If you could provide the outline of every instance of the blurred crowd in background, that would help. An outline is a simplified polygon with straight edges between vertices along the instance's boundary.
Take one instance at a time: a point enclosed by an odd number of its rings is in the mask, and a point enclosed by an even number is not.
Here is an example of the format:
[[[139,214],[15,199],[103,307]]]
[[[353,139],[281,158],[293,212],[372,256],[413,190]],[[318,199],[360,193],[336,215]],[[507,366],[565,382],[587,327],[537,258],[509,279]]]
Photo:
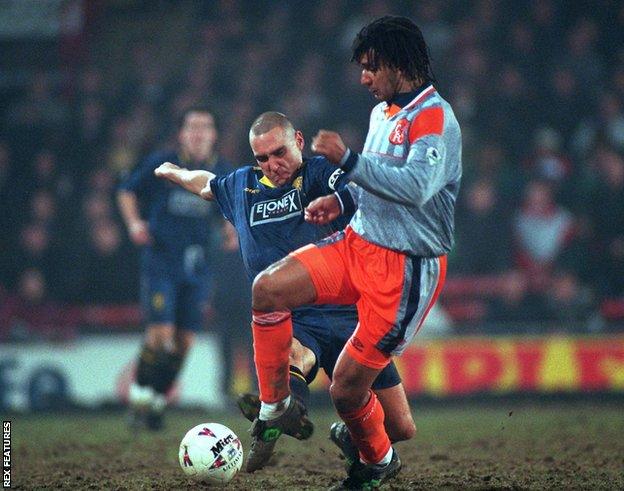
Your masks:
[[[616,1],[572,2],[567,1],[425,0],[399,3],[381,0],[269,1],[148,1],[62,1],[62,24],[56,37],[36,39],[0,39],[2,77],[0,81],[0,339],[67,338],[88,324],[77,312],[91,305],[136,305],[139,287],[137,250],[130,244],[114,202],[115,185],[150,151],[175,144],[175,125],[182,110],[195,103],[206,103],[214,110],[219,129],[218,152],[237,166],[253,163],[246,132],[255,115],[270,109],[286,113],[309,141],[319,128],[338,130],[354,150],[361,149],[374,99],[359,83],[359,67],[349,62],[351,40],[368,20],[390,13],[411,16],[422,29],[430,48],[439,92],[452,104],[463,130],[464,180],[456,217],[456,246],[449,260],[449,279],[441,304],[456,333],[600,332],[624,327],[624,4]],[[228,302],[213,301],[213,308],[247,309],[249,298],[231,260],[232,239],[224,238],[227,271],[217,274],[218,289]],[[102,321],[98,328],[109,329],[115,322]]]

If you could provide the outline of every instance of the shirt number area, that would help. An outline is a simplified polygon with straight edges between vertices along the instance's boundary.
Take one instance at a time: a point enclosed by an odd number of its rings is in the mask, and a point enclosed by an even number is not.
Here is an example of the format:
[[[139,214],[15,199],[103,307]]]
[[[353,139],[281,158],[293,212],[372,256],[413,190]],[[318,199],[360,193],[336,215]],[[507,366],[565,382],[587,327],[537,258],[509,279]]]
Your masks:
[[[303,208],[301,202],[299,191],[297,189],[293,189],[281,197],[269,200],[260,201],[253,204],[250,213],[250,226],[255,226],[261,224],[282,221],[297,215],[301,215]]]

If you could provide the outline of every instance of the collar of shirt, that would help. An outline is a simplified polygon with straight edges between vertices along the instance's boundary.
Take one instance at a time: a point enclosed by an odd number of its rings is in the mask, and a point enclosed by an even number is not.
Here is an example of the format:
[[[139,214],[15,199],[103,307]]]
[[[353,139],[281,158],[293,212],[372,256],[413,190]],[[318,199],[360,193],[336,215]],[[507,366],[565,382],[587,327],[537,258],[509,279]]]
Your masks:
[[[386,102],[387,106],[385,112],[387,116],[391,116],[395,114],[400,111],[403,107],[407,105],[430,86],[432,82],[428,82],[423,84],[414,90],[409,92],[405,92],[397,94],[390,99],[390,100]]]
[[[263,174],[261,168],[258,166],[254,166],[254,170],[258,171],[257,178],[258,182],[268,188],[277,188],[277,186],[270,181],[268,177]],[[301,175],[306,164],[308,159],[307,158],[303,158],[302,164],[293,175],[292,180],[288,183],[284,184],[282,187],[292,186],[295,179]]]

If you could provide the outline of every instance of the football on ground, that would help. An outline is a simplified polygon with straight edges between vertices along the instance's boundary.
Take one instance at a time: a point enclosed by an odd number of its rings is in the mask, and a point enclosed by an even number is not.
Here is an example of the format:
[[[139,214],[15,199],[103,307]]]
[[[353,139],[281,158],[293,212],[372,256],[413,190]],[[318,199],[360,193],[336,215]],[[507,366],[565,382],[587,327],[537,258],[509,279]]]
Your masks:
[[[179,449],[179,463],[185,474],[198,481],[215,484],[225,484],[231,481],[241,468],[243,460],[243,448],[240,440],[230,428],[218,423],[211,422],[200,424],[190,429],[181,441]]]

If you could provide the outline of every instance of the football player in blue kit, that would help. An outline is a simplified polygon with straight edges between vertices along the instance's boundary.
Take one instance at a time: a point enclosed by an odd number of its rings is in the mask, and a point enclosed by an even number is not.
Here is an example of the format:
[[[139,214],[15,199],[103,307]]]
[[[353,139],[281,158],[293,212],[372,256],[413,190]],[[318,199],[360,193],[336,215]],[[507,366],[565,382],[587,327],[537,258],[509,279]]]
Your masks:
[[[264,268],[305,244],[317,241],[344,227],[355,210],[345,175],[323,157],[303,158],[304,137],[282,113],[268,112],[259,116],[252,125],[249,133],[250,143],[257,165],[242,167],[220,178],[211,172],[186,169],[169,162],[164,163],[154,172],[157,176],[175,183],[207,200],[215,200],[226,219],[230,221],[238,232],[241,253],[247,273],[252,280]],[[294,334],[290,354],[290,386],[295,396],[293,403],[304,407],[309,394],[308,385],[315,377],[320,366],[330,378],[338,356],[359,321],[354,306],[317,305],[298,308],[292,312]],[[393,441],[407,440],[415,434],[415,427],[402,383],[394,365],[390,364],[375,381],[374,388],[386,410],[386,425]],[[248,473],[262,468],[266,463],[281,432],[264,432],[263,421],[257,417],[260,406],[257,396],[247,395],[238,402],[247,418],[255,417],[252,434],[261,434],[263,452],[255,452],[261,459],[248,459],[246,467]],[[325,226],[312,225],[304,220],[304,209],[314,198],[336,193],[344,212],[340,219]],[[341,449],[348,460],[356,458],[357,452],[343,426],[332,427],[332,439]],[[310,422],[305,429],[299,428],[283,432],[304,440],[311,435],[313,426]]]
[[[177,377],[186,355],[194,340],[194,335],[203,325],[203,308],[210,291],[212,246],[221,218],[216,207],[192,194],[157,178],[153,171],[165,160],[178,161],[192,169],[205,169],[217,175],[233,169],[213,152],[217,134],[214,118],[207,108],[198,106],[187,109],[181,118],[178,136],[179,150],[155,152],[139,165],[133,171],[120,185],[117,196],[119,208],[133,243],[141,248],[140,271],[142,309],[147,327],[137,366],[136,381],[130,386],[129,399],[131,411],[131,425],[136,428],[144,426],[152,430],[159,430],[163,424],[162,414],[166,404],[165,396]]]

